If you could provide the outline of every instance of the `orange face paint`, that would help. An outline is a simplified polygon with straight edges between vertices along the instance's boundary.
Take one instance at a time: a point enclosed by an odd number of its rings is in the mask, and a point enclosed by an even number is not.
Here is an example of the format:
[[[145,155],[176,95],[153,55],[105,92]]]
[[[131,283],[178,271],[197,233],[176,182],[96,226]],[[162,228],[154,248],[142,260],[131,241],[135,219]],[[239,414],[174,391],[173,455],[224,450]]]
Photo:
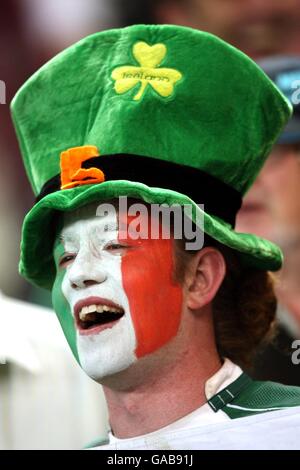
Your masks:
[[[158,240],[148,239],[133,240],[128,234],[125,241],[130,247],[122,258],[121,266],[123,286],[129,301],[130,311],[136,334],[137,345],[136,356],[140,357],[153,352],[162,346],[174,337],[178,330],[180,322],[182,305],[182,287],[173,280],[174,265],[173,258],[173,242],[169,239],[164,240],[161,236]],[[122,242],[124,242],[124,233],[122,233]],[[148,224],[148,218],[143,221]]]

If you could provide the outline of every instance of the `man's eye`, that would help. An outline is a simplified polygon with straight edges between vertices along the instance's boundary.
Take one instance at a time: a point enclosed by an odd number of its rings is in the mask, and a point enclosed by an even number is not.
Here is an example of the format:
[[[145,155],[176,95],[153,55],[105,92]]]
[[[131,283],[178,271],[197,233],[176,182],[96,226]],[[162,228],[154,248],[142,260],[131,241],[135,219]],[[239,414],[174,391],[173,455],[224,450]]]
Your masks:
[[[59,266],[61,267],[65,267],[69,264],[74,260],[76,255],[72,254],[69,254],[62,257],[59,262]]]
[[[123,249],[129,248],[126,245],[118,243],[112,242],[106,245],[104,249],[107,251],[115,252],[119,252],[125,250]]]

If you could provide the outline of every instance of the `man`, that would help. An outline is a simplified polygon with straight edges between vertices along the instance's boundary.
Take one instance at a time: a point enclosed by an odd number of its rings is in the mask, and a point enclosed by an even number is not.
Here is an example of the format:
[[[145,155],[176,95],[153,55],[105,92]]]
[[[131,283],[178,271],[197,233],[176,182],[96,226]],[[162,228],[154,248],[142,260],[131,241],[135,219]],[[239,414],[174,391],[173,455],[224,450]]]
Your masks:
[[[300,406],[300,390],[295,387],[285,388],[278,384],[254,383],[238,366],[248,363],[256,349],[271,332],[276,303],[268,270],[280,269],[282,258],[278,247],[253,235],[238,234],[233,227],[242,196],[256,176],[291,111],[288,101],[254,63],[243,54],[212,35],[183,27],[141,25],[90,36],[60,54],[34,75],[17,94],[12,103],[12,111],[25,165],[38,201],[24,221],[20,270],[23,275],[36,284],[52,289],[53,305],[74,355],[85,371],[104,387],[112,430],[109,437],[111,447],[122,442],[132,447],[140,435],[145,446],[170,447],[173,433],[187,434],[180,445],[191,449],[191,430],[214,424],[226,425],[230,420]],[[167,222],[157,217],[157,205],[174,209],[174,217]],[[248,445],[255,445],[256,433],[252,431]],[[285,446],[292,444],[286,431]],[[200,238],[205,231],[204,246]]]
[[[271,240],[280,245],[284,253],[285,261],[276,286],[276,290],[280,303],[278,315],[282,331],[276,341],[277,345],[276,349],[269,349],[265,355],[260,357],[257,366],[259,377],[266,377],[288,383],[300,385],[300,376],[297,364],[293,359],[295,345],[294,340],[300,339],[300,297],[299,293],[300,265],[300,195],[299,191],[300,175],[300,120],[299,116],[300,108],[300,59],[296,56],[275,56],[261,61],[260,65],[291,102],[294,108],[293,116],[284,130],[254,184],[246,196],[241,210],[237,219],[237,229],[243,232],[256,233]],[[280,353],[280,349],[284,349],[284,354]]]

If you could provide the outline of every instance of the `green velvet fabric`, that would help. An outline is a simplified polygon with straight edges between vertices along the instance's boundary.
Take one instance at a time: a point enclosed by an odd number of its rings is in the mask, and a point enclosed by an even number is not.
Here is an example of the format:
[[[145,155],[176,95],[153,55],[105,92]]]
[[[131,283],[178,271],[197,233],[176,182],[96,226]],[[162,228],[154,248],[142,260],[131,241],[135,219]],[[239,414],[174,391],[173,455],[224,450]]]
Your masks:
[[[160,204],[193,204],[196,210],[201,212],[200,208],[189,198],[178,193],[163,189],[148,187],[144,184],[127,181],[113,181],[100,184],[90,185],[53,193],[42,199],[27,215],[24,222],[21,249],[20,273],[32,282],[47,289],[51,289],[55,276],[55,266],[53,256],[53,244],[55,229],[57,222],[56,214],[73,210],[95,201],[101,201],[125,195],[135,198],[142,199],[147,202],[152,202]],[[282,260],[282,255],[280,249],[270,242],[250,234],[237,233],[227,224],[203,212],[205,232],[222,243],[238,251],[244,264],[266,270],[276,270],[280,268]]]
[[[136,25],[127,28],[101,32],[86,38],[59,54],[31,77],[19,91],[12,102],[11,109],[26,169],[35,194],[39,193],[45,182],[60,172],[60,152],[72,147],[87,145],[97,145],[101,155],[125,153],[152,157],[198,168],[209,173],[244,194],[255,178],[292,111],[289,103],[255,63],[242,53],[213,35],[188,28],[168,25]],[[98,188],[82,187],[75,190],[64,190],[47,197],[31,210],[24,223],[21,260],[21,272],[28,278],[40,285],[48,285],[51,281],[51,233],[48,229],[54,209],[71,210],[79,199],[88,201],[92,193],[101,197],[109,193],[129,194],[135,186],[132,182],[104,182]],[[234,234],[231,228],[208,216],[205,232],[244,253],[248,263],[267,269],[279,269],[281,261],[280,251],[269,243],[250,236]],[[136,184],[136,194],[142,197],[145,189],[149,201],[157,202],[157,198],[168,199],[168,192],[162,190],[151,190]]]

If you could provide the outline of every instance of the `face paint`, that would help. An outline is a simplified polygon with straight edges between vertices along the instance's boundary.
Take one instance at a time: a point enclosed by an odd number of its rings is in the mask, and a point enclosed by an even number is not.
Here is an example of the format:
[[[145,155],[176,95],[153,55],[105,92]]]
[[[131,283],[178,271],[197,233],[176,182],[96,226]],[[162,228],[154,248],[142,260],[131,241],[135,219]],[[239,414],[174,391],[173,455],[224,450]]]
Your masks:
[[[173,281],[172,240],[131,240],[126,231],[119,238],[118,221],[115,212],[107,214],[106,218],[87,214],[87,208],[84,208],[68,216],[61,234],[64,247],[56,248],[57,277],[53,294],[54,305],[62,324],[66,325],[71,312],[73,323],[73,333],[65,325],[64,330],[73,351],[77,349],[80,362],[84,370],[92,377],[99,380],[103,377],[126,369],[140,357],[155,351],[176,335],[180,322],[182,298],[182,288]],[[104,324],[96,324],[87,329],[80,328],[79,313],[84,316],[89,306],[94,312],[95,306],[101,309],[107,307],[117,310],[121,306],[123,314],[118,320]],[[97,319],[108,312],[95,313]],[[67,299],[68,309],[61,298]],[[74,349],[74,336],[76,344]]]
[[[96,216],[87,217],[84,210],[67,217],[65,226],[62,232],[64,251],[63,265],[58,270],[58,276],[61,280],[61,290],[70,307],[72,314],[78,354],[81,365],[88,375],[97,380],[125,369],[136,360],[135,351],[136,346],[134,330],[129,312],[128,301],[122,285],[121,264],[121,253],[114,248],[118,242],[117,220],[115,216],[107,216],[104,220]],[[100,326],[90,335],[91,331],[80,328],[79,315],[83,312],[82,307],[91,308],[108,304],[116,306],[121,306],[126,314],[119,320],[112,325],[108,323]],[[68,312],[58,312],[58,316],[66,316]],[[58,293],[56,293],[56,305],[58,305]],[[63,278],[59,274],[60,270],[64,272]],[[103,312],[99,315],[105,316],[107,312]],[[106,225],[109,230],[103,231]]]
[[[62,284],[65,273],[65,270],[59,270],[58,261],[64,253],[64,248],[62,244],[57,240],[54,247],[54,257],[56,266],[57,274],[54,285],[52,291],[52,301],[53,307],[57,315],[63,331],[66,338],[74,356],[79,364],[80,364],[77,347],[76,331],[74,327],[74,321],[70,306],[70,305],[63,294],[62,289]]]
[[[127,230],[127,236],[122,233],[122,238],[129,246],[133,246],[122,259],[122,276],[124,289],[128,297],[131,315],[137,340],[136,354],[138,358],[151,353],[160,348],[175,336],[179,327],[182,305],[182,288],[173,279],[174,268],[173,263],[173,244],[171,239],[162,239],[162,232],[159,239],[146,239],[132,240]],[[142,226],[150,226],[150,220],[142,215],[141,220]],[[131,219],[127,219],[130,228]],[[121,219],[122,227],[126,224]]]

